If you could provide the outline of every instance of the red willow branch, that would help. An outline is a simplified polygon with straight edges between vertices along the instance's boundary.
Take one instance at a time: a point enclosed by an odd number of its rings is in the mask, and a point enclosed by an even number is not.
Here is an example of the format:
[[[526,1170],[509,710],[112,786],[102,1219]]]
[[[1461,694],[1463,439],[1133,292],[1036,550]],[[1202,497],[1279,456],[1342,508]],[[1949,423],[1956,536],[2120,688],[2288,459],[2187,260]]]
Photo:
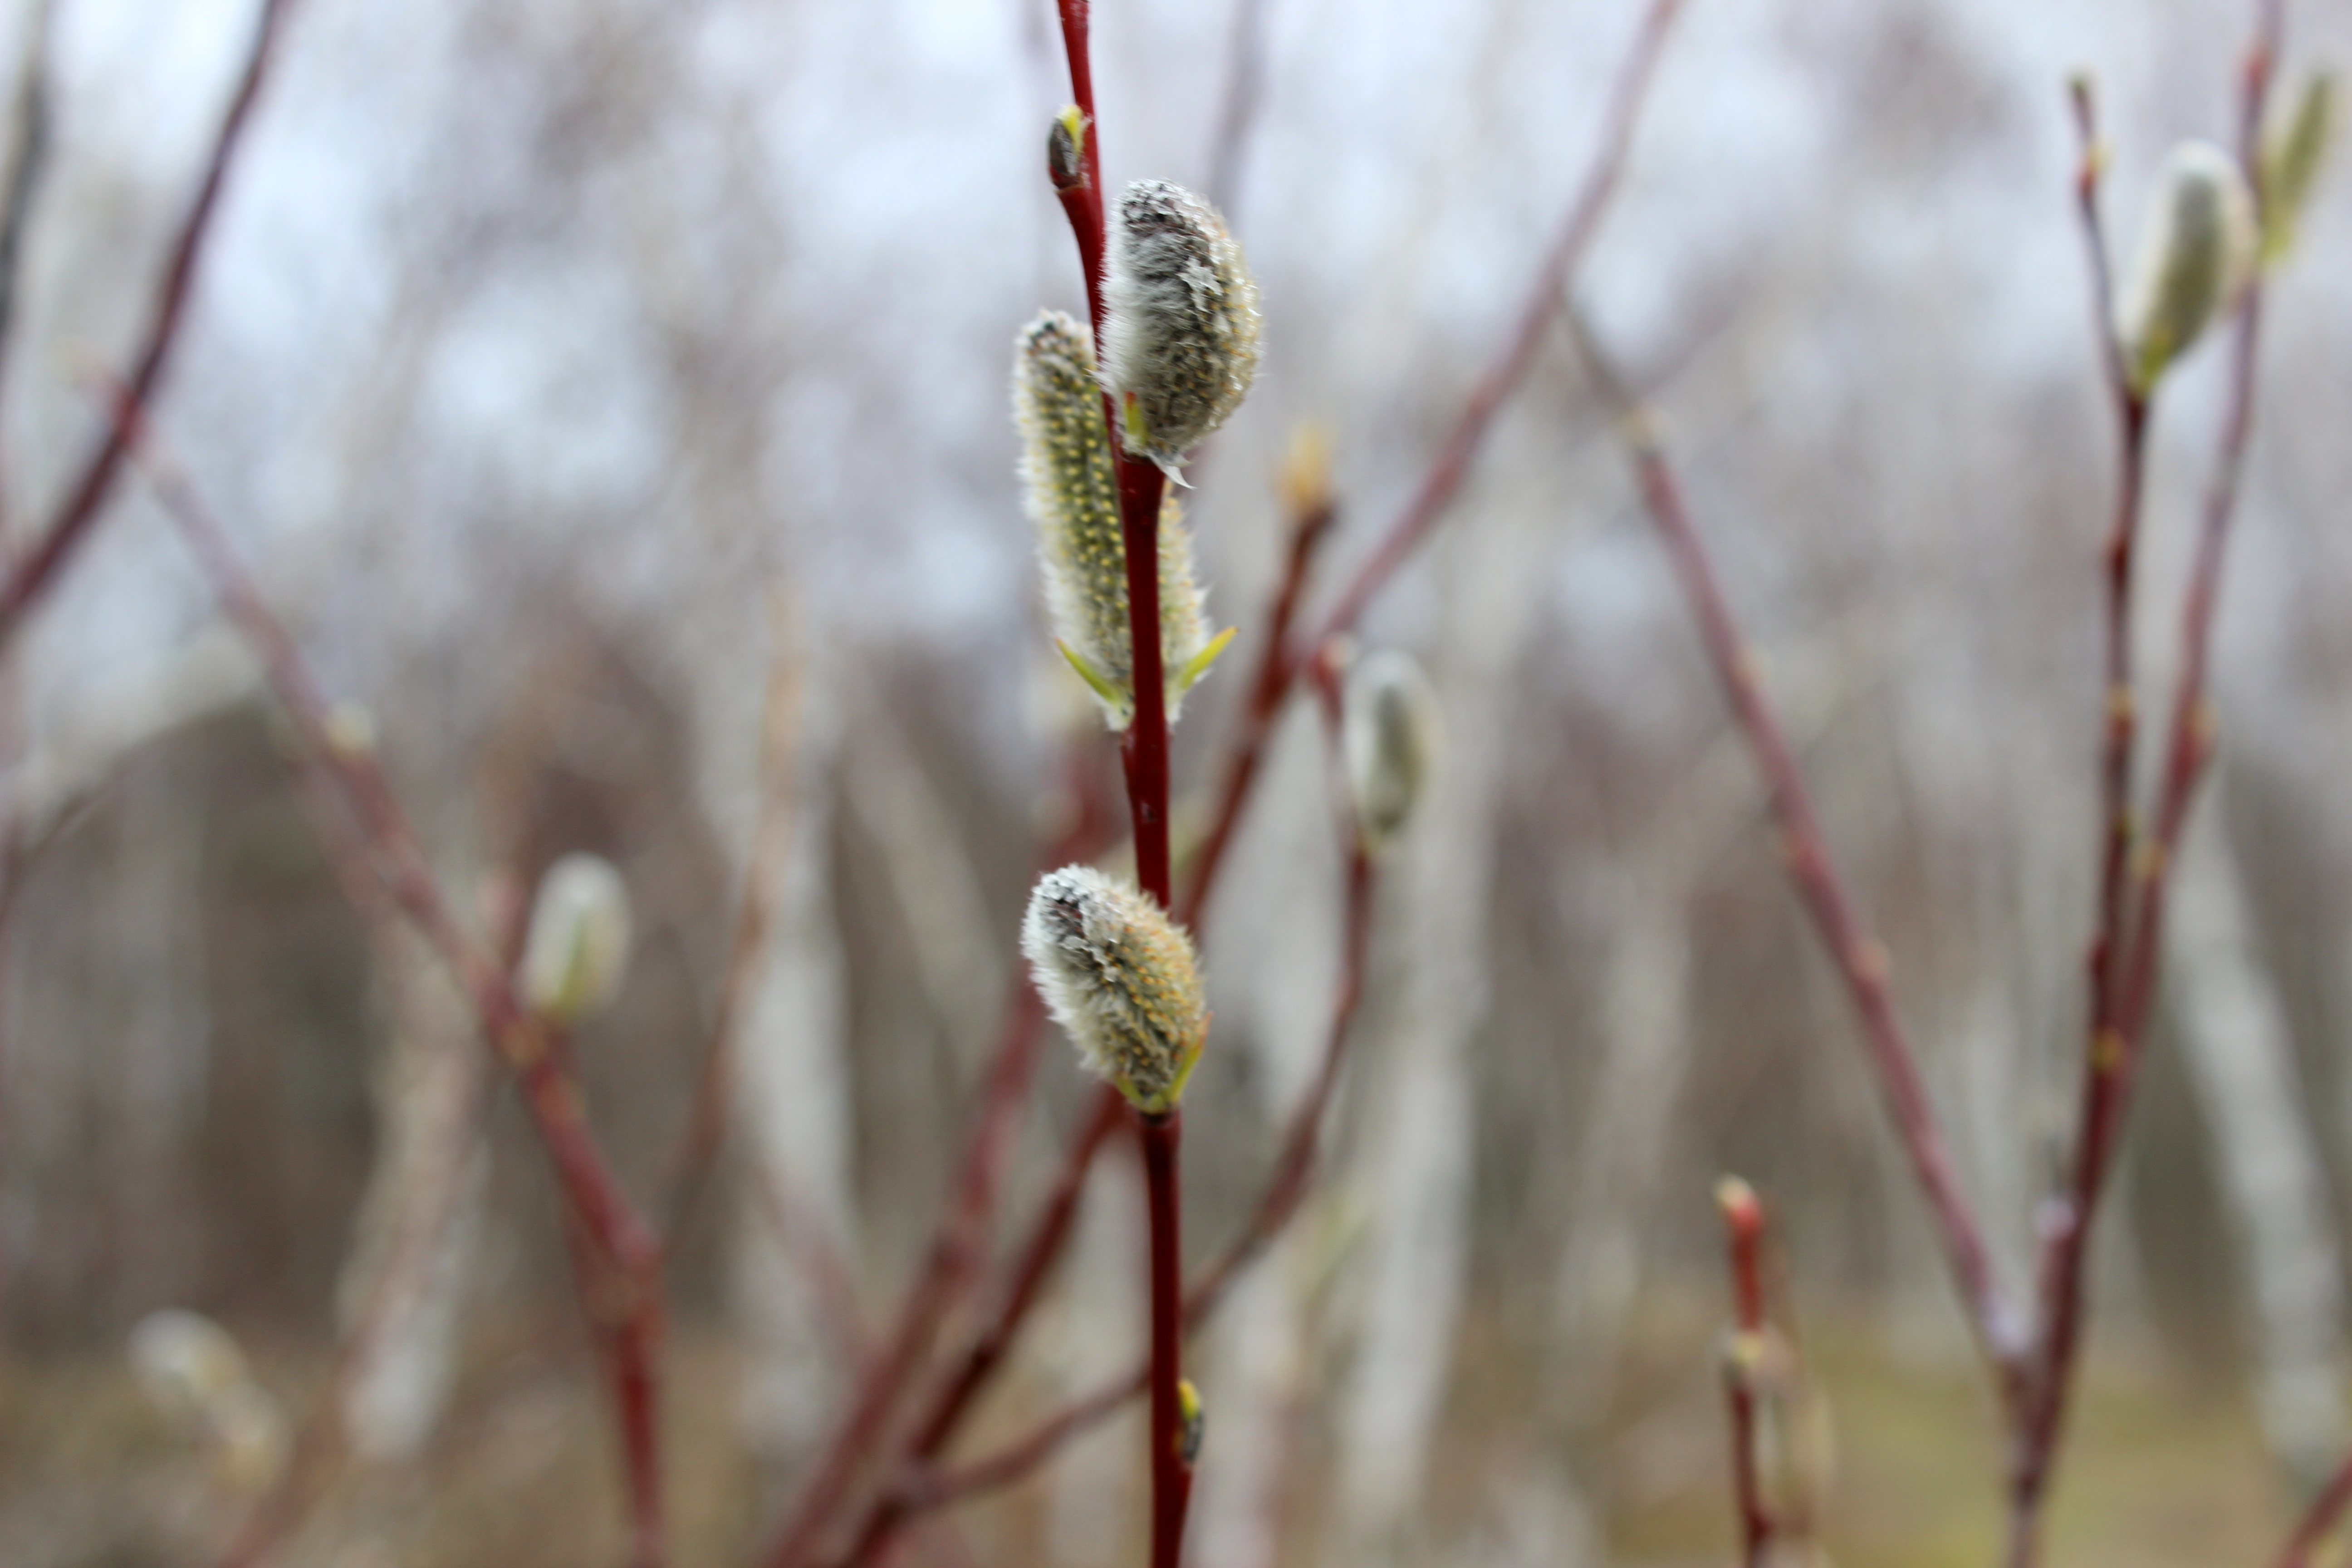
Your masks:
[[[1766,782],[1772,812],[1784,836],[1789,872],[1855,1009],[1883,1102],[1926,1198],[1938,1240],[1977,1337],[2005,1402],[2014,1408],[2022,1390],[2019,1326],[2000,1289],[1975,1212],[1963,1191],[1890,987],[1887,951],[1865,925],[1832,850],[1776,706],[1763,686],[1754,654],[1740,630],[1644,407],[1631,392],[1573,307],[1569,319],[1602,395],[1615,407],[1645,507],[1658,531],[1697,624],[1704,649]]]
[[[2348,1457],[2315,1496],[2275,1561],[2275,1568],[2310,1568],[2314,1552],[2332,1533],[2352,1502],[2352,1457]]]
[[[2075,191],[2092,276],[2094,321],[2119,431],[2118,477],[2114,519],[2104,553],[2107,591],[2099,833],[2098,906],[2090,956],[2092,1062],[2111,1054],[2116,968],[2125,939],[2126,875],[2137,826],[2132,811],[2132,779],[2137,707],[2132,668],[2132,630],[2136,548],[2144,482],[2148,406],[2146,396],[2133,388],[2116,327],[2108,251],[2097,205],[2105,152],[2098,134],[2093,89],[2088,77],[2076,77],[2070,90],[2081,144]]]
[[[1563,308],[1568,283],[1596,234],[1625,163],[1641,110],[1681,0],[1651,0],[1631,49],[1612,86],[1596,151],[1558,236],[1546,254],[1506,348],[1470,393],[1433,465],[1408,505],[1304,645],[1300,658],[1357,623],[1368,603],[1435,525],[1454,500],[1497,410],[1528,374],[1552,321]]]
[[[1128,597],[1133,715],[1120,746],[1130,807],[1138,882],[1164,910],[1173,905],[1169,832],[1169,731],[1160,618],[1158,532],[1166,477],[1157,464],[1128,455],[1112,398],[1107,390],[1101,403],[1116,474]],[[1178,1321],[1181,1272],[1180,1194],[1181,1115],[1172,1107],[1162,1114],[1136,1113],[1149,1196],[1151,1392],[1149,1444],[1152,1481],[1151,1568],[1177,1568],[1191,1472],[1179,1394],[1181,1337]],[[1061,0],[1059,9],[1083,140],[1082,161],[1089,195],[1075,203],[1056,170],[1087,282],[1095,342],[1105,343],[1105,309],[1100,277],[1107,239],[1099,144],[1088,55],[1087,0]]]
[[[1723,1369],[1731,1436],[1735,1503],[1740,1521],[1743,1568],[1764,1568],[1776,1525],[1762,1494],[1755,1379],[1767,1350],[1761,1252],[1765,1218],[1759,1199],[1747,1182],[1727,1175],[1717,1184],[1716,1196],[1726,1224],[1736,1319],[1724,1352]]]
[[[1139,1115],[1138,1125],[1146,1180],[1150,1240],[1150,1452],[1152,1480],[1151,1568],[1178,1568],[1192,1468],[1179,1390],[1182,1336],[1181,1316],[1181,1193],[1178,1181],[1181,1110],[1172,1109],[1163,1115]]]
[[[127,381],[128,402],[142,409],[153,398],[177,336],[204,246],[234,157],[252,116],[290,0],[264,0],[240,79],[215,139],[196,194],[178,232],[151,309],[146,334]],[[13,641],[29,611],[68,563],[98,519],[129,449],[129,437],[122,420],[107,421],[79,474],[37,537],[10,561],[0,583],[0,652]]]
[[[2129,946],[2116,981],[2112,1033],[2093,1045],[2067,1192],[2045,1263],[2037,1388],[2022,1428],[2012,1481],[2011,1563],[2022,1568],[2035,1561],[2039,1521],[2079,1355],[2092,1230],[2113,1164],[2143,1048],[2160,969],[2168,883],[2195,795],[2214,747],[2214,721],[2208,695],[2211,628],[2252,425],[2259,354],[2262,285],[2258,273],[2246,287],[2231,347],[2230,387],[2214,474],[2204,499],[2198,546],[2182,607],[2181,651],[2164,752],[2165,763],[2151,836],[2134,858],[2138,898],[2131,911]],[[2284,22],[2282,0],[2259,0],[2256,36],[2242,68],[2239,157],[2258,192],[2262,129]]]
[[[1295,652],[1284,637],[1299,603],[1308,565],[1329,519],[1294,536],[1292,557],[1278,594],[1241,731],[1235,737],[1207,837],[1176,913],[1180,923],[1197,932],[1224,852],[1254,785],[1263,751],[1285,700],[1310,658],[1329,638],[1348,630],[1454,501],[1496,411],[1530,368],[1544,328],[1559,306],[1561,286],[1590,244],[1630,148],[1633,130],[1679,0],[1652,0],[1613,88],[1592,162],[1574,196],[1560,237],[1545,258],[1513,336],[1472,393],[1427,478],[1318,633]],[[1070,168],[1058,156],[1048,161],[1086,268],[1090,310],[1099,330],[1099,158],[1086,43],[1086,0],[1057,0],[1085,141]],[[1067,1214],[1049,1205],[1017,1253],[1021,1278],[1042,1278],[1067,1233]],[[1052,1189],[1071,1203],[1102,1140],[1088,1124],[1071,1142]],[[992,1319],[974,1343],[1009,1343],[1035,1295],[1034,1288],[1004,1292],[1008,1315]],[[1115,1113],[1117,1100],[1107,1090],[1097,1101],[1096,1118]],[[988,1358],[979,1379],[991,1373],[1002,1352]],[[1059,1444],[1056,1436],[1039,1446],[1039,1457]],[[779,1568],[798,1568],[795,1560],[778,1557]],[[1150,688],[1138,669],[1139,690]],[[1139,637],[1138,649],[1157,642]]]
[[[599,1286],[583,1303],[593,1323],[627,1325],[630,1352],[641,1364],[615,1358],[616,1399],[629,1420],[646,1423],[623,1434],[633,1498],[658,1494],[651,1416],[659,1330],[660,1262],[659,1245],[624,1192],[585,1121],[583,1104],[551,1029],[520,1003],[504,971],[461,927],[373,752],[336,742],[328,703],[289,634],[257,589],[225,533],[185,474],[155,443],[134,393],[116,388],[110,408],[118,445],[140,463],[227,614],[255,649],[272,688],[303,738],[310,761],[334,781],[375,854],[376,868],[394,905],[412,920],[467,992],[488,1041],[511,1068],[573,1213],[604,1267]],[[643,1568],[658,1563],[658,1531],[635,1520]],[[234,1563],[248,1563],[261,1543],[247,1542],[232,1554]]]

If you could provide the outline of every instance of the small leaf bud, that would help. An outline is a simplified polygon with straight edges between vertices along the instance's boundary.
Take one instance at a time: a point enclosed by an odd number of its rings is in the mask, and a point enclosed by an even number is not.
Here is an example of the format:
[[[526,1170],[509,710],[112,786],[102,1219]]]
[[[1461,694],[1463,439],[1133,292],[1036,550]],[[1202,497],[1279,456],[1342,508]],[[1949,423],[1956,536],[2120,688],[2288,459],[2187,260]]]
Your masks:
[[[617,993],[628,963],[632,919],[625,883],[612,864],[595,856],[572,853],[557,861],[542,878],[533,908],[520,973],[520,987],[525,1004],[548,1022],[567,1027],[604,1009]]]
[[[1401,650],[1382,649],[1361,659],[1349,672],[1343,703],[1343,744],[1360,833],[1367,852],[1377,854],[1385,848],[1403,827],[1425,787],[1436,750],[1438,723],[1434,693],[1416,661]]]
[[[1087,1068],[1112,1083],[1139,1111],[1162,1115],[1175,1106],[1205,1041],[1208,1014],[1192,943],[1152,900],[1133,887],[1088,867],[1072,866],[1046,874],[1034,890],[1023,925],[1022,948],[1050,1013],[1070,1036]]]
[[[1048,164],[1050,177],[1057,190],[1068,190],[1082,184],[1085,178],[1084,142],[1087,129],[1087,119],[1076,104],[1066,106],[1049,129]]]
[[[1103,384],[1118,405],[1122,445],[1130,456],[1150,459],[1172,472],[1185,452],[1223,424],[1242,403],[1254,379],[1258,357],[1258,295],[1239,245],[1230,237],[1220,216],[1202,199],[1170,182],[1146,181],[1129,185],[1119,201],[1108,238],[1104,289]]]
[[[2333,73],[2322,71],[2309,77],[2281,125],[2275,126],[2264,144],[2261,172],[2263,260],[2275,263],[2292,248],[2294,235],[2325,162],[2334,131],[2336,86]]]
[[[2233,159],[2210,142],[2190,142],[2176,149],[2168,163],[2162,195],[2143,237],[2131,284],[2122,298],[2116,327],[2131,391],[2144,399],[2170,364],[2190,348],[2250,274],[2254,247],[2252,198]]]

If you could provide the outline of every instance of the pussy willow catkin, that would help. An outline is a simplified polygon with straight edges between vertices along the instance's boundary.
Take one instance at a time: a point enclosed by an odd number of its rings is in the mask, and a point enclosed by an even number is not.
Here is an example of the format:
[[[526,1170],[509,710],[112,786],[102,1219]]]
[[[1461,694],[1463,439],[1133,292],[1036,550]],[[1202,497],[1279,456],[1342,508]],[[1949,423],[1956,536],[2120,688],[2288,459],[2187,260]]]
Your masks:
[[[1034,528],[1046,605],[1057,644],[1100,700],[1112,729],[1125,729],[1134,714],[1133,664],[1126,563],[1112,456],[1088,333],[1067,315],[1049,310],[1024,327],[1016,343],[1013,395],[1015,419],[1023,439],[1021,471],[1026,507]],[[1163,502],[1157,531],[1161,647],[1170,720],[1176,719],[1183,693],[1203,674],[1219,644],[1209,635],[1204,597],[1195,580],[1191,542],[1173,494]]]
[[[1035,885],[1024,922],[1022,945],[1039,991],[1090,1070],[1115,1085],[1137,1109],[1157,1115],[1174,1108],[1205,1041],[1208,1016],[1195,952],[1188,936],[1146,894],[1088,866],[1071,866],[1047,874]]]

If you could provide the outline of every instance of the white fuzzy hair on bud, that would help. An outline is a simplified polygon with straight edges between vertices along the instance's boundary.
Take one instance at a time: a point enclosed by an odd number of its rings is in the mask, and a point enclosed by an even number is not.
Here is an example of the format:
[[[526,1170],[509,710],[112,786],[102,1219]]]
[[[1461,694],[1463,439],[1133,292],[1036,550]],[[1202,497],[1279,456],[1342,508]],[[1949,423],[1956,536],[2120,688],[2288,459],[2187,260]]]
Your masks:
[[[1132,720],[1134,706],[1132,642],[1125,553],[1113,461],[1089,335],[1082,325],[1062,312],[1047,310],[1024,328],[1016,342],[1013,384],[1014,416],[1023,440],[1021,473],[1026,507],[1035,531],[1045,600],[1057,647],[1099,700],[1111,729],[1123,730]],[[1161,646],[1168,716],[1174,722],[1186,691],[1204,675],[1229,636],[1209,636],[1204,596],[1196,581],[1190,538],[1172,491],[1164,500],[1157,530]]]
[[[1122,446],[1131,456],[1148,458],[1172,473],[1184,452],[1222,425],[1241,404],[1254,381],[1258,357],[1258,295],[1240,247],[1213,207],[1192,193],[1169,182],[1143,181],[1129,185],[1119,201],[1108,238],[1104,285],[1103,384],[1116,402]]]
[[[2212,143],[2198,141],[2177,147],[2168,163],[2159,200],[2145,231],[2130,283],[2121,299],[2116,327],[2131,390],[2145,398],[2168,366],[2190,348],[2251,275],[2256,246],[2253,199],[2234,160]]]
[[[543,877],[535,900],[520,976],[524,1003],[541,1017],[559,1026],[571,1026],[602,1010],[616,994],[627,964],[632,926],[626,887],[616,868],[599,857],[575,853],[560,858]]]
[[[1022,948],[1050,1013],[1070,1036],[1086,1065],[1147,1114],[1163,1114],[1175,1106],[1205,1041],[1208,1017],[1193,943],[1152,900],[1132,886],[1089,867],[1072,866],[1046,874],[1034,888],[1023,924]]]
[[[1402,650],[1383,649],[1363,658],[1349,673],[1343,705],[1343,745],[1360,836],[1368,851],[1377,853],[1385,848],[1403,827],[1424,790],[1439,741],[1435,693],[1417,662]]]

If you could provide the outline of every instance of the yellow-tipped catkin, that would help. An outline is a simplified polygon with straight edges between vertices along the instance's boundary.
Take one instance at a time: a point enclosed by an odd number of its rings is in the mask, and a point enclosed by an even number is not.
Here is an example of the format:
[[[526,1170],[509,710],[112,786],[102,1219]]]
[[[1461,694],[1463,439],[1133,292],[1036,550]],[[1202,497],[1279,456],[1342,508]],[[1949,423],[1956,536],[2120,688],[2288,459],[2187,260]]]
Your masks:
[[[2234,159],[2208,142],[2190,142],[2176,149],[2168,163],[2162,193],[2143,237],[2134,272],[2118,310],[2117,331],[2132,391],[2147,396],[2167,368],[2191,346],[2232,298],[2251,271],[2255,247],[2253,201]]]
[[[1104,288],[1103,384],[1115,399],[1124,449],[1172,470],[1183,453],[1223,423],[1244,400],[1255,377],[1258,355],[1258,294],[1242,252],[1214,209],[1195,195],[1169,182],[1141,181],[1129,185],[1121,197],[1108,235]]]
[[[1132,720],[1134,706],[1129,603],[1113,461],[1088,332],[1066,314],[1048,310],[1029,323],[1016,343],[1013,396],[1016,422],[1024,443],[1021,470],[1026,506],[1036,532],[1047,609],[1058,647],[1099,700],[1110,727],[1123,731]],[[1161,647],[1169,719],[1177,718],[1184,693],[1201,679],[1223,644],[1209,636],[1204,596],[1195,579],[1190,538],[1172,492],[1163,503],[1158,529]]]
[[[2292,248],[2296,230],[2326,156],[2333,135],[2336,112],[2336,81],[2332,73],[2322,71],[2308,77],[2290,110],[2265,141],[2261,172],[2263,260],[2273,263]]]
[[[1132,886],[1087,866],[1072,866],[1047,874],[1035,885],[1023,925],[1022,948],[1051,1014],[1070,1036],[1086,1065],[1147,1114],[1161,1114],[1174,1108],[1205,1041],[1208,1016],[1193,944],[1152,900]]]
[[[1438,725],[1434,693],[1417,662],[1401,650],[1383,649],[1364,658],[1349,673],[1343,709],[1343,742],[1360,832],[1367,850],[1377,854],[1402,829],[1424,789],[1436,751]]]
[[[568,1026],[604,1008],[617,993],[627,963],[631,937],[631,916],[625,886],[615,868],[595,855],[573,854],[558,860],[542,879],[535,901],[520,976],[524,1003],[548,1022]]]

